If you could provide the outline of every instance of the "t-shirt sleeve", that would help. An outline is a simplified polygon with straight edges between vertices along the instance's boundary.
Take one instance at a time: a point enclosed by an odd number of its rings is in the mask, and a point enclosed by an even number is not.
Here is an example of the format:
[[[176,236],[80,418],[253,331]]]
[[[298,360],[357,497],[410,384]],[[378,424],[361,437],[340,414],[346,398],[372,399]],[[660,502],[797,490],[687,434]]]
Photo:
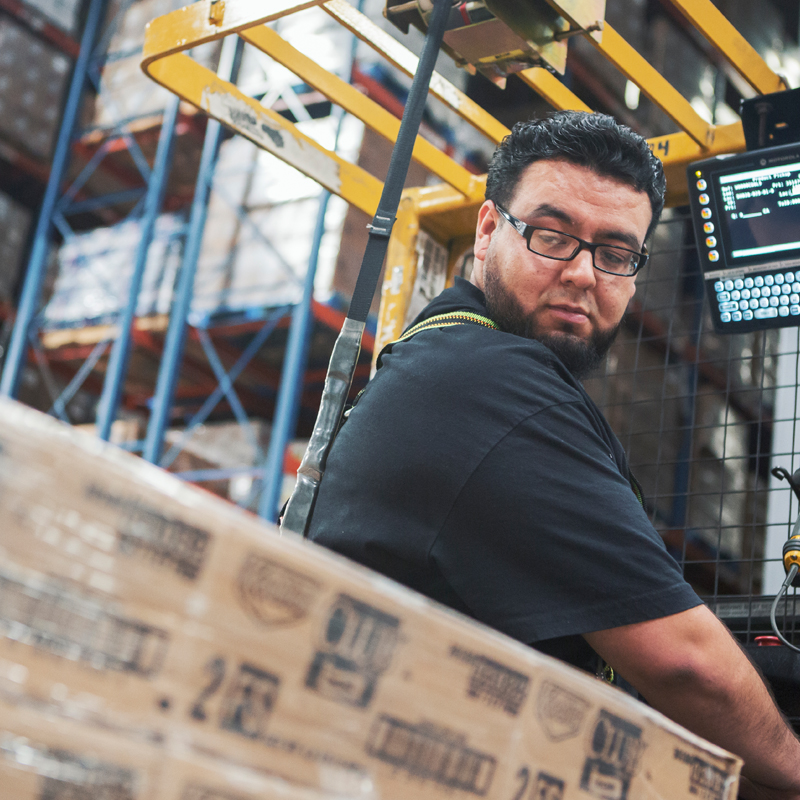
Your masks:
[[[582,403],[564,403],[547,408],[525,419],[493,446],[465,483],[429,553],[442,574],[477,619],[529,644],[554,637],[586,633],[671,615],[699,605],[701,601],[685,580],[616,464],[608,445],[596,430]]]

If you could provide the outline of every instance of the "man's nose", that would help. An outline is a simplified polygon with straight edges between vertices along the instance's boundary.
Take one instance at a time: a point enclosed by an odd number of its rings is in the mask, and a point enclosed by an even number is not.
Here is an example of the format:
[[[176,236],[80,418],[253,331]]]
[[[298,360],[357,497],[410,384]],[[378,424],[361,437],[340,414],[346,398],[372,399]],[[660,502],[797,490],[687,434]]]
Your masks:
[[[569,282],[582,289],[592,288],[596,283],[596,277],[592,254],[588,249],[581,249],[574,258],[569,261],[565,262],[561,274],[561,278],[562,282]]]

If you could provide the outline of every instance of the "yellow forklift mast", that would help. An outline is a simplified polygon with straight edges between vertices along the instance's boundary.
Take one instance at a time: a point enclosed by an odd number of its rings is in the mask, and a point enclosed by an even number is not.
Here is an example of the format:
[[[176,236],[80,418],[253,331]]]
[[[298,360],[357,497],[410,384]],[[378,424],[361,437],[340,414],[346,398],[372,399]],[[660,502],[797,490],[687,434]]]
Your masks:
[[[152,79],[264,149],[272,153],[370,216],[375,214],[383,186],[378,178],[320,145],[279,114],[265,107],[193,60],[187,52],[200,44],[235,35],[272,57],[302,80],[393,143],[401,122],[388,111],[284,40],[268,23],[316,6],[358,37],[395,68],[412,77],[419,61],[409,49],[344,0],[203,0],[153,20],[147,29],[142,68]],[[741,122],[716,126],[705,121],[682,95],[604,20],[605,0],[516,0],[508,2],[486,1],[453,4],[463,22],[450,26],[443,47],[465,70],[482,73],[502,87],[507,74],[515,73],[556,109],[591,111],[556,75],[564,72],[569,41],[581,35],[675,123],[681,131],[649,140],[652,150],[664,163],[668,184],[667,205],[688,203],[685,169],[689,163],[719,154],[745,151],[745,138]],[[410,320],[414,296],[435,265],[442,266],[442,287],[451,282],[460,259],[471,244],[478,209],[484,198],[485,176],[477,176],[419,135],[412,156],[442,183],[405,190],[389,245],[374,353],[398,336]],[[759,95],[789,88],[709,0],[670,0],[673,6],[694,26]],[[445,78],[434,72],[429,93],[495,144],[510,131]],[[384,14],[402,31],[413,25],[424,31],[432,0],[389,0]]]

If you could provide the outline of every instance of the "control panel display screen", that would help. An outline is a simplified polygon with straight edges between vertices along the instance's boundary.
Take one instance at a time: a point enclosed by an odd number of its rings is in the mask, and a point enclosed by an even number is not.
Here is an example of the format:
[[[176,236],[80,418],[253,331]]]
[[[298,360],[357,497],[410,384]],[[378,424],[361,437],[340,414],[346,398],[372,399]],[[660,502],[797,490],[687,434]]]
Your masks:
[[[800,143],[710,159],[692,164],[687,171],[692,217],[715,330],[732,333],[769,328],[800,325],[800,147]]]
[[[800,163],[787,166],[745,171],[719,177],[719,190],[722,202],[722,216],[731,245],[730,256],[733,262],[776,254],[800,248]]]

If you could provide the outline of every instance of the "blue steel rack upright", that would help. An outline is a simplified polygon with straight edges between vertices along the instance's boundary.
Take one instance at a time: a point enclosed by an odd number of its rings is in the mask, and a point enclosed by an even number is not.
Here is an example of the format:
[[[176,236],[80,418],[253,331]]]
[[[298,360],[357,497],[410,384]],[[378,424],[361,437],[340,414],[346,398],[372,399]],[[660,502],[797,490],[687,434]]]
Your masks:
[[[164,112],[154,163],[152,169],[128,127],[129,120],[116,124],[107,139],[67,188],[63,187],[69,165],[81,104],[90,82],[96,82],[99,76],[97,65],[105,60],[105,50],[117,19],[131,4],[124,4],[103,35],[98,35],[108,0],[91,0],[60,129],[51,171],[38,220],[15,323],[0,383],[0,396],[17,397],[29,345],[38,353],[36,324],[51,242],[56,228],[67,238],[73,233],[66,216],[128,202],[136,203],[130,214],[140,220],[141,234],[136,250],[126,303],[119,319],[119,332],[113,344],[97,412],[98,435],[107,441],[118,411],[130,354],[133,322],[156,220],[161,210],[172,159],[179,105],[177,97],[170,98]],[[124,142],[146,186],[76,201],[76,197],[109,152],[108,141],[113,138]],[[67,422],[66,405],[110,344],[104,340],[94,348],[84,366],[55,399],[51,410]]]

